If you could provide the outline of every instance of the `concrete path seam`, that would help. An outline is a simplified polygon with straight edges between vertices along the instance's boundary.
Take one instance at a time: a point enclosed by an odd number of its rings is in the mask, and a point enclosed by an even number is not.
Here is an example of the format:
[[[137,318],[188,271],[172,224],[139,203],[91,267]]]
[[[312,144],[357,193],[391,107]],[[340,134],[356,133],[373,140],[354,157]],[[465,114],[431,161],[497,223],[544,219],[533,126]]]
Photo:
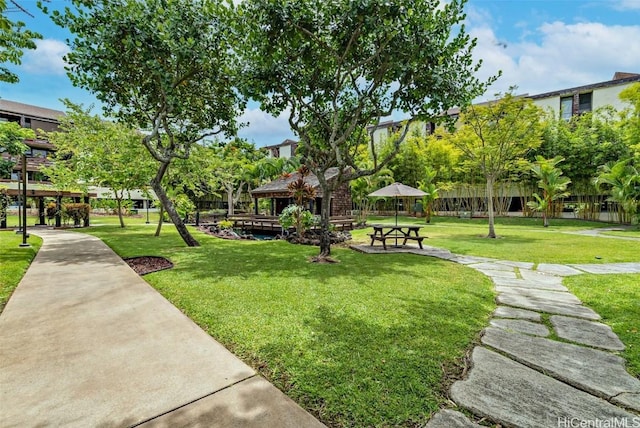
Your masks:
[[[133,428],[141,426],[150,422],[171,414],[209,397],[233,387],[246,381],[252,378],[261,376],[257,373],[239,380],[216,390],[212,392],[195,399],[159,414],[151,417],[134,425],[130,426]]]

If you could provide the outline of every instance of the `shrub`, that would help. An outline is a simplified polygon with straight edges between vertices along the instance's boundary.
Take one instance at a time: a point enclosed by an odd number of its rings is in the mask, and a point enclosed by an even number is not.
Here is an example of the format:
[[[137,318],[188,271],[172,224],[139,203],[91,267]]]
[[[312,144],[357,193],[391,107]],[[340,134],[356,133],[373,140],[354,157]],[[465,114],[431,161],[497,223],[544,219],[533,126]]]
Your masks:
[[[233,221],[225,219],[218,222],[218,224],[219,228],[223,230],[232,229],[233,225]]]
[[[303,236],[304,232],[310,229],[316,222],[315,216],[309,211],[297,205],[293,204],[286,207],[279,216],[279,222],[284,229],[288,229],[295,226],[298,236]]]
[[[67,204],[63,204],[62,213],[63,218],[68,219],[72,219],[75,225],[79,225],[83,221],[88,218],[91,208],[90,204],[80,203],[71,203]]]
[[[55,216],[57,212],[57,206],[56,202],[48,202],[45,207],[45,214],[47,218],[47,219],[52,220]]]

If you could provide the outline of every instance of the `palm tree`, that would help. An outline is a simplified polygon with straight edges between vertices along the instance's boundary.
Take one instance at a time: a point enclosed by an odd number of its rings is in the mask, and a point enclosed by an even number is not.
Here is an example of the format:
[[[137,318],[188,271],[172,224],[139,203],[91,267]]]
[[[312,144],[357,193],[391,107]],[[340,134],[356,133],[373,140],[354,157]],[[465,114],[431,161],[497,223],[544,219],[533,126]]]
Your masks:
[[[534,210],[542,212],[543,216],[543,223],[544,227],[548,227],[548,217],[553,216],[553,202],[561,198],[567,197],[570,193],[566,191],[568,185],[572,181],[567,177],[562,176],[562,170],[556,167],[564,158],[557,156],[552,159],[546,159],[541,156],[536,156],[536,162],[531,165],[531,170],[535,176],[539,179],[538,184],[539,188],[542,189],[542,197],[536,193],[532,194],[536,200],[528,202],[527,205]]]
[[[624,222],[625,220],[632,221],[636,220],[639,215],[640,195],[640,171],[633,165],[629,164],[629,160],[623,160],[616,163],[612,162],[606,164],[600,167],[600,173],[594,180],[594,184],[599,187],[604,184],[609,186],[610,197],[606,200],[618,203],[622,209],[619,215],[619,221]]]
[[[394,182],[393,174],[391,170],[387,168],[384,168],[376,174],[369,176],[360,177],[350,182],[351,197],[358,209],[358,224],[365,225],[368,214],[371,210],[376,200],[381,198],[371,198],[368,195],[379,188],[390,184]]]
[[[430,223],[431,219],[432,210],[434,201],[439,198],[439,190],[433,181],[436,177],[437,171],[430,169],[432,168],[427,167],[425,171],[425,180],[418,182],[420,190],[424,191],[426,195],[422,197],[422,201],[425,212],[425,219],[426,223]]]

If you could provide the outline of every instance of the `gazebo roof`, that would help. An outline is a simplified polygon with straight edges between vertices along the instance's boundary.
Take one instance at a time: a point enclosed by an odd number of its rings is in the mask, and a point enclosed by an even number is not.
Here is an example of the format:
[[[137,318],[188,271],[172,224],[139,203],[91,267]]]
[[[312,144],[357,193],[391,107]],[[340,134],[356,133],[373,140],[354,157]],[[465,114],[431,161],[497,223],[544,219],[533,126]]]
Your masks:
[[[255,189],[251,191],[252,197],[288,197],[289,195],[288,185],[298,179],[300,173],[296,172],[281,177]],[[319,189],[319,182],[317,177],[313,174],[309,174],[304,181],[315,189]],[[325,173],[325,177],[328,181],[334,178],[339,174],[339,168],[329,168]]]

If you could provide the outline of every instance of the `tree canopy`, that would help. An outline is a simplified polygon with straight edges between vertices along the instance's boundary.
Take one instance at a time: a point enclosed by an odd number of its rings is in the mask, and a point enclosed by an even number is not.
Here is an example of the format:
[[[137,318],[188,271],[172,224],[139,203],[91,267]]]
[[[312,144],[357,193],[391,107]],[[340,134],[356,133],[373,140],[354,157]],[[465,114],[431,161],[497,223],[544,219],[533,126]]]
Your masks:
[[[460,117],[462,126],[456,133],[449,136],[450,142],[462,152],[466,162],[479,170],[486,181],[486,192],[489,221],[489,228],[488,237],[496,238],[494,223],[494,187],[497,181],[515,166],[517,160],[523,158],[526,153],[540,145],[542,111],[533,104],[531,100],[524,98],[514,97],[511,93],[507,93],[496,101],[482,105],[473,105],[466,109]]]
[[[329,212],[332,191],[342,183],[377,172],[394,157],[412,121],[418,119],[441,120],[440,113],[452,107],[465,105],[484,91],[485,85],[473,76],[480,66],[474,63],[471,54],[475,42],[465,32],[462,25],[464,0],[455,0],[443,4],[432,0],[385,0],[358,2],[343,0],[320,2],[313,0],[248,0],[241,3],[239,32],[243,38],[242,57],[243,91],[261,103],[263,110],[275,115],[287,110],[290,125],[300,138],[300,149],[304,162],[318,178],[322,192],[322,233],[320,259],[330,255]],[[404,111],[411,117],[395,140],[395,149],[380,160],[372,144],[373,165],[363,170],[357,162],[359,148],[369,142],[367,127],[376,124],[395,111]],[[329,182],[324,179],[325,171],[336,166],[340,172],[336,180]]]
[[[154,171],[156,163],[140,143],[140,132],[123,124],[105,121],[81,106],[65,101],[68,113],[60,118],[59,131],[47,133],[47,138],[56,148],[53,165],[44,171],[55,185],[59,187],[76,189],[80,186],[85,192],[88,186],[96,186],[109,188],[116,200],[121,228],[125,226],[122,214],[122,202],[130,191],[148,186]]]
[[[35,132],[27,128],[22,128],[17,122],[0,122],[0,155],[7,152],[8,158],[0,157],[0,177],[4,178],[11,175],[11,172],[16,163],[17,157],[25,153],[28,148],[24,143],[24,139],[31,139],[35,138]]]
[[[26,29],[25,23],[21,21],[12,21],[6,15],[7,4],[6,0],[0,0],[0,82],[16,83],[20,80],[17,75],[4,65],[10,63],[16,65],[20,65],[24,49],[37,49],[34,40],[43,38],[39,33]]]
[[[228,25],[232,4],[211,0],[149,0],[144,2],[133,0],[114,1],[108,0],[70,0],[75,9],[66,8],[64,12],[52,11],[51,16],[55,23],[68,29],[75,37],[67,42],[72,50],[67,56],[69,77],[75,85],[90,90],[103,102],[106,114],[137,128],[148,130],[139,140],[158,163],[158,168],[151,182],[152,187],[185,242],[191,246],[199,245],[187,230],[163,188],[163,177],[173,159],[189,157],[193,145],[206,136],[217,134],[234,135],[236,128],[236,117],[243,106],[238,93],[234,88],[232,62],[232,45]]]

